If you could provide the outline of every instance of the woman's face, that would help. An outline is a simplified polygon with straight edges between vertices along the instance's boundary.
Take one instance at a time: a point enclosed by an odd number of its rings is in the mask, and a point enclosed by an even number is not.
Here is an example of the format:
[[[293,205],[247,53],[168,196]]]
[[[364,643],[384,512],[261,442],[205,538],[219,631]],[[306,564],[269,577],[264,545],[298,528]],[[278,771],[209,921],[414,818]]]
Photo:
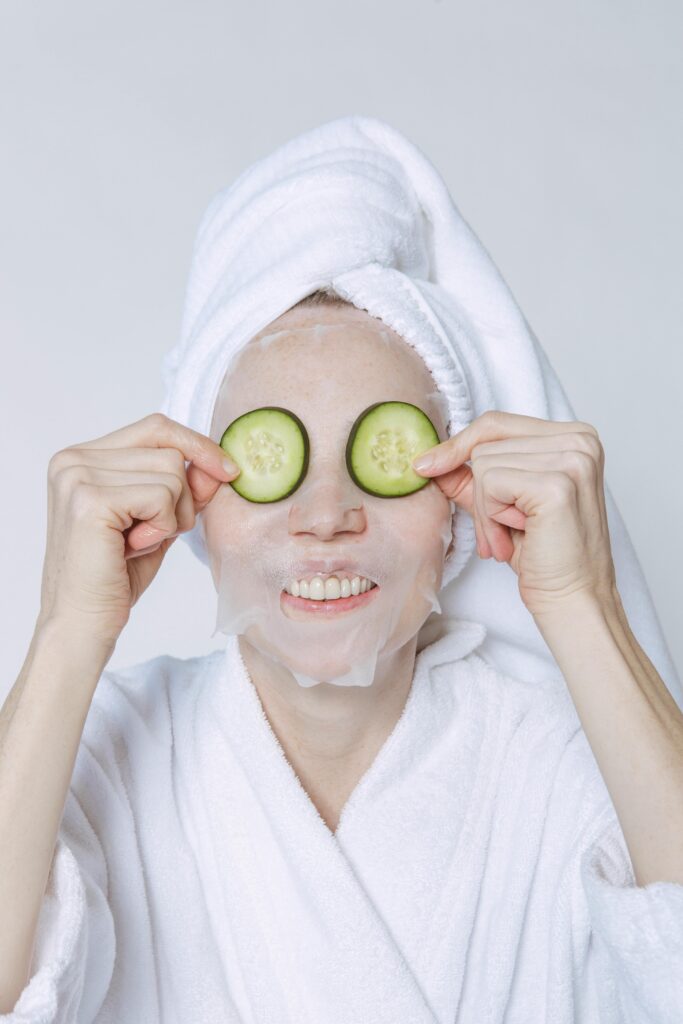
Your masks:
[[[395,400],[414,403],[430,417],[442,441],[447,437],[444,402],[419,354],[382,322],[357,308],[315,307],[286,312],[247,344],[228,368],[216,402],[210,436],[218,443],[228,425],[241,414],[271,404],[294,412],[305,425],[310,441],[309,465],[304,480],[286,499],[261,504],[248,501],[225,483],[201,514],[214,580],[223,609],[222,630],[242,634],[258,648],[297,673],[325,682],[343,675],[355,661],[359,664],[390,654],[414,637],[435,605],[451,530],[452,505],[434,481],[410,495],[390,499],[368,494],[356,485],[346,467],[345,450],[351,427],[360,413],[373,403]],[[286,579],[313,577],[300,563],[319,559],[332,566],[350,561],[380,584],[372,600],[340,614],[324,615],[292,608],[282,596]]]

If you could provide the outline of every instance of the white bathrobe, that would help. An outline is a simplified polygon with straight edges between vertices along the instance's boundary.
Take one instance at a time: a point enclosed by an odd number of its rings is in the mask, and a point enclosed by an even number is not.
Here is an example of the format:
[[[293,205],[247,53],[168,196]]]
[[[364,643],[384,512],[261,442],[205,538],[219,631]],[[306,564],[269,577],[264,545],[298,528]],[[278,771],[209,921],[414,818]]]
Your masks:
[[[87,717],[42,908],[30,980],[5,1022],[153,1024],[451,1024],[593,1024],[680,1024],[683,1020],[683,885],[662,881],[637,888],[618,819],[566,687],[521,681],[496,671],[477,651],[486,631],[479,623],[465,623],[418,653],[410,696],[399,721],[343,810],[336,835],[328,829],[284,756],[241,658],[235,635],[222,650],[186,660],[164,655],[127,669],[104,671]]]

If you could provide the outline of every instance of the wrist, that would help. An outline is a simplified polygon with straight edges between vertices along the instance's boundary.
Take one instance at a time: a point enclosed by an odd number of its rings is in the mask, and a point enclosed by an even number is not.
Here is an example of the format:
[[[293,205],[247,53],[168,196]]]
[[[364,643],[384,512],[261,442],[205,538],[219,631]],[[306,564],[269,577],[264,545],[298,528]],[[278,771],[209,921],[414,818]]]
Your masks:
[[[109,660],[116,646],[116,641],[98,637],[87,623],[79,619],[61,615],[40,616],[36,623],[30,649],[46,653],[79,667],[89,667],[101,671]]]
[[[544,610],[531,613],[539,628],[569,622],[578,614],[583,616],[597,613],[609,620],[621,622],[624,614],[621,600],[615,584],[599,592],[594,590],[582,590],[548,604]]]
[[[575,593],[553,607],[534,615],[534,620],[542,636],[563,672],[584,659],[594,657],[598,650],[612,649],[622,651],[630,644],[631,632],[618,594],[601,593],[584,591]]]

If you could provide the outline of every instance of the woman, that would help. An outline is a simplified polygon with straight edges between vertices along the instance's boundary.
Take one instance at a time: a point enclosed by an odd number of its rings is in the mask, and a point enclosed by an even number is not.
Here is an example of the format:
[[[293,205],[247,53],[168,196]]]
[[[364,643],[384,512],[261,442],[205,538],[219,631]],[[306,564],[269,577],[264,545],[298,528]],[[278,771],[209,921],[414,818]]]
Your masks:
[[[29,655],[3,711],[2,766],[3,888],[3,918],[17,923],[3,938],[1,1008],[10,1020],[450,1021],[675,1019],[683,1004],[678,966],[683,948],[680,785],[683,719],[663,680],[634,639],[620,596],[607,523],[601,445],[590,424],[484,411],[459,430],[432,408],[438,369],[406,337],[366,310],[317,293],[262,323],[228,354],[200,414],[212,425],[206,435],[178,419],[156,415],[54,456],[50,476],[50,527],[39,619]],[[191,541],[211,566],[228,644],[205,658],[160,657],[117,673],[104,669],[119,634],[177,534]],[[426,629],[448,573],[463,567],[463,511],[472,518],[481,565],[492,558],[517,584],[520,599],[564,674],[559,681],[506,674],[483,656],[484,626],[461,618],[434,639]],[[439,443],[426,449],[438,457],[427,484],[390,501],[359,486],[344,456],[351,427],[371,406],[393,400],[429,412]],[[296,414],[310,438],[309,462],[292,492],[259,505],[238,490],[249,463],[225,469],[219,440],[240,415],[274,406]],[[207,397],[190,368],[218,369],[200,331],[240,319],[218,302],[206,268],[207,227],[195,254],[198,286],[189,294],[183,348],[166,366],[191,380],[192,401]],[[288,569],[316,559],[349,563],[379,580],[376,593],[338,612],[334,587],[321,604],[280,587]],[[374,670],[370,679],[349,677],[349,656]],[[462,393],[445,387],[449,414]],[[202,316],[202,289],[216,316]]]
[[[335,832],[342,807],[398,720],[412,682],[418,631],[432,609],[440,585],[451,518],[450,502],[437,487],[426,486],[405,500],[389,500],[363,492],[351,477],[344,457],[351,425],[361,411],[390,398],[430,411],[438,424],[439,437],[446,437],[446,425],[433,401],[434,381],[418,354],[399,337],[361,310],[321,293],[286,313],[247,345],[223,381],[214,412],[212,435],[218,441],[228,423],[250,411],[272,405],[299,414],[306,426],[311,452],[305,478],[289,499],[262,504],[247,501],[234,489],[222,487],[204,511],[203,528],[225,620],[227,597],[232,594],[234,622],[220,624],[227,633],[240,626],[239,650],[284,751],[328,826]],[[354,582],[377,592],[363,599],[350,594]],[[312,596],[292,595],[305,580]],[[357,667],[368,665],[371,675],[361,683]],[[356,670],[348,685],[334,685],[334,681]],[[301,677],[315,681],[315,686],[301,686]],[[346,579],[348,594],[342,595],[341,584]],[[315,597],[315,580],[320,581],[320,593]],[[327,580],[327,600],[322,585]]]

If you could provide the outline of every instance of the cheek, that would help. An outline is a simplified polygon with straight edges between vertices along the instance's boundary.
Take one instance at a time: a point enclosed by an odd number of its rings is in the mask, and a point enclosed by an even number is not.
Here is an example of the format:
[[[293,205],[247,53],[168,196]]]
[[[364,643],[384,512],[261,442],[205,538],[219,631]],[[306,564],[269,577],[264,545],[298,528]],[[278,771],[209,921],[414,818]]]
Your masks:
[[[397,557],[401,564],[401,573],[415,572],[417,589],[441,569],[451,537],[451,504],[437,485],[432,482],[419,492],[403,498],[391,499],[365,496],[365,512],[369,534],[369,546],[378,557],[385,551],[393,569]],[[290,502],[276,503],[270,506],[253,506],[227,486],[219,489],[210,503],[200,514],[215,581],[223,559],[229,557],[238,562],[252,557],[258,565],[259,553],[275,546],[279,551],[288,541],[288,521]]]
[[[452,511],[450,502],[436,484],[430,484],[417,493],[408,497],[383,501],[383,505],[388,506],[382,517],[388,528],[401,537],[406,550],[412,552],[422,561],[440,561],[445,555],[446,548],[452,535],[451,529]]]
[[[226,488],[220,488],[214,497],[200,514],[204,524],[204,532],[209,549],[216,548],[219,542],[231,536],[239,520],[234,514],[231,501]]]
[[[423,501],[417,514],[412,517],[412,530],[406,542],[412,549],[415,568],[415,589],[433,608],[438,600],[436,596],[441,588],[446,557],[453,540],[452,525],[452,504],[435,483],[427,487],[419,494]]]
[[[259,528],[259,510],[253,508],[229,487],[219,488],[213,499],[199,515],[203,521],[203,528],[207,549],[209,554],[214,581],[217,581],[222,559],[231,552],[244,550],[257,535]]]

